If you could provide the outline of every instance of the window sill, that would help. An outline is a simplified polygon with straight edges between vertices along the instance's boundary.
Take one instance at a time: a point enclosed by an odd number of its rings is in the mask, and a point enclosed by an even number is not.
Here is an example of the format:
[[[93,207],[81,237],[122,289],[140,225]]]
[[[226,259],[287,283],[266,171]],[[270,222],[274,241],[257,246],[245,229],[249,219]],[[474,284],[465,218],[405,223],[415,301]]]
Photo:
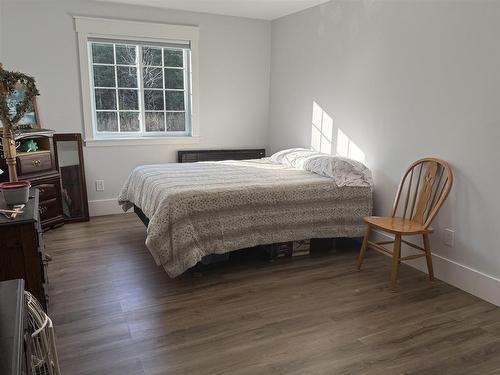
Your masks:
[[[119,146],[143,146],[148,145],[171,144],[196,144],[200,142],[200,137],[141,137],[139,138],[121,138],[107,139],[85,139],[85,147],[96,147]]]

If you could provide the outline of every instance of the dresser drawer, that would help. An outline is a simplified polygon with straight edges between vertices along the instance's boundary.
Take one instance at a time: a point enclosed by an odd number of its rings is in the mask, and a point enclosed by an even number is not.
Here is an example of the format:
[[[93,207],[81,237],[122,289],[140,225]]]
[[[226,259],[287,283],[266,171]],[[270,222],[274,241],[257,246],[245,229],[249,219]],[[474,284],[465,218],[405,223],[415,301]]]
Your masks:
[[[40,218],[42,222],[49,219],[56,217],[60,215],[60,211],[59,204],[60,204],[57,199],[51,199],[47,201],[40,202],[39,206],[39,210]]]
[[[58,181],[53,183],[49,183],[33,184],[39,191],[40,201],[45,201],[59,197],[58,196],[58,189],[60,189]]]
[[[17,159],[19,171],[19,175],[24,175],[38,173],[54,169],[53,164],[51,152],[47,151],[48,152],[39,152],[31,154],[30,153],[18,155]]]

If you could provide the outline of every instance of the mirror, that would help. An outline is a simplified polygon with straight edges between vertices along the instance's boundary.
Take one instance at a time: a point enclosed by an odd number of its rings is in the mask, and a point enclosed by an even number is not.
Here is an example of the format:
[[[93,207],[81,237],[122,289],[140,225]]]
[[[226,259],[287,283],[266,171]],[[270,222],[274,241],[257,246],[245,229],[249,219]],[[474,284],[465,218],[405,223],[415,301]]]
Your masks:
[[[63,213],[66,221],[89,221],[88,204],[85,177],[81,134],[75,133],[71,134],[55,134],[54,139],[57,159],[61,177]]]

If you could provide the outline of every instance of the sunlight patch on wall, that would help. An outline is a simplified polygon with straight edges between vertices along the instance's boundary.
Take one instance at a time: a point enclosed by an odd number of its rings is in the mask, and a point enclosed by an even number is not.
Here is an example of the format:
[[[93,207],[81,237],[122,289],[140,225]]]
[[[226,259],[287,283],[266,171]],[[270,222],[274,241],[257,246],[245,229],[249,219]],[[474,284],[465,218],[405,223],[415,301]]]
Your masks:
[[[345,157],[364,163],[366,158],[365,153],[340,129],[338,129],[337,138],[337,154],[341,156]]]
[[[313,150],[322,152],[330,154],[332,153],[333,135],[333,119],[315,102],[313,102],[312,120],[311,135],[311,146]]]
[[[334,141],[334,126],[332,117],[318,104],[313,100],[312,115],[311,138],[311,147],[313,150],[329,154],[335,153],[340,156],[349,158],[360,162],[365,163],[366,157],[365,153],[339,128],[337,134],[336,145]]]

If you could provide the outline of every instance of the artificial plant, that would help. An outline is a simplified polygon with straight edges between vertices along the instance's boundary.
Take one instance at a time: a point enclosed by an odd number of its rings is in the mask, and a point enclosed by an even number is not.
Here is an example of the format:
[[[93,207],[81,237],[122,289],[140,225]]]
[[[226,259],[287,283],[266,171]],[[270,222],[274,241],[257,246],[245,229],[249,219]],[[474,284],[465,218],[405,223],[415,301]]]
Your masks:
[[[1,134],[4,157],[8,168],[10,181],[17,181],[16,162],[16,156],[15,131],[18,127],[18,123],[29,109],[32,104],[33,98],[39,94],[34,78],[28,75],[18,72],[14,72],[3,69],[3,65],[0,63],[0,121],[3,127],[2,136]],[[24,99],[16,104],[15,113],[9,109],[8,102],[8,98],[21,86],[25,91]]]

